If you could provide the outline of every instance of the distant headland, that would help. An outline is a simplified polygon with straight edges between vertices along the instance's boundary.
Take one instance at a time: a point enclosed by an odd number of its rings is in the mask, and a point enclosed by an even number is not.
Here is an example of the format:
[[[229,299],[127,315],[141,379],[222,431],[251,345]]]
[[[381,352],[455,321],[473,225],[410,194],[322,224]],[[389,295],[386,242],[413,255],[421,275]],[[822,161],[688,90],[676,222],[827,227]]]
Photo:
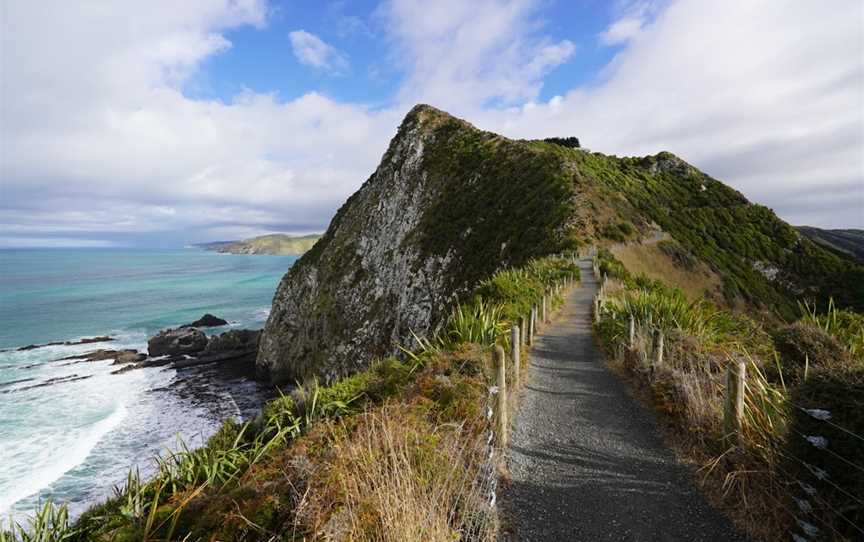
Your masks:
[[[222,253],[264,255],[301,255],[308,251],[321,238],[321,234],[314,234],[299,236],[293,236],[285,234],[270,234],[237,241],[219,241],[195,244],[194,246],[203,249]]]

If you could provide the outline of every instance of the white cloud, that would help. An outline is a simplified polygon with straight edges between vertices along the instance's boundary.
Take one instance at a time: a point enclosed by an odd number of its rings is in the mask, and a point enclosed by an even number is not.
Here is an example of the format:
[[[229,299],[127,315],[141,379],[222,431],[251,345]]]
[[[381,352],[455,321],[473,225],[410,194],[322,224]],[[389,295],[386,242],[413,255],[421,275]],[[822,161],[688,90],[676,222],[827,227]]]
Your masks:
[[[789,221],[832,227],[864,227],[864,53],[861,3],[851,0],[834,2],[830,11],[812,3],[745,0],[711,3],[694,0],[678,0],[659,13],[610,64],[600,85],[574,89],[558,100],[505,111],[485,110],[474,117],[482,126],[519,137],[541,137],[551,135],[578,135],[586,146],[602,152],[637,155],[670,150],[739,189],[756,202],[771,206]]]
[[[409,73],[399,93],[399,100],[404,104],[427,102],[457,114],[467,114],[484,106],[510,105],[534,99],[538,96],[544,76],[557,66],[567,61],[575,50],[574,44],[567,40],[552,42],[540,34],[535,16],[540,3],[532,0],[479,0],[472,2],[449,0],[430,2],[419,0],[387,0],[378,9],[378,16],[385,24],[396,49],[393,56]]]
[[[600,43],[607,46],[621,45],[626,43],[638,36],[642,29],[660,10],[662,0],[619,0],[616,10],[619,16],[607,29],[598,36]]]
[[[651,15],[593,85],[574,89],[545,103],[537,101],[545,75],[577,53],[572,41],[545,38],[536,2],[530,0],[420,3],[416,0],[387,0],[378,12],[378,21],[387,24],[393,61],[407,74],[389,109],[338,102],[313,91],[290,101],[248,90],[230,101],[190,99],[181,90],[204,60],[232,46],[224,33],[241,25],[266,25],[267,7],[257,1],[201,0],[152,2],[144,10],[138,2],[32,4],[23,0],[4,3],[2,97],[0,101],[0,230],[8,237],[70,237],[87,240],[100,235],[183,232],[177,242],[209,240],[232,232],[313,231],[323,228],[334,211],[372,172],[405,111],[418,100],[434,104],[482,126],[516,137],[579,136],[585,145],[602,152],[641,154],[670,150],[780,212],[788,221],[826,226],[864,227],[864,75],[860,5],[856,0],[837,0],[828,11],[813,3],[735,0],[720,4],[680,0]],[[624,5],[619,20],[631,13]]]
[[[641,30],[646,21],[644,18],[629,16],[616,21],[606,30],[600,34],[600,40],[603,45],[617,45],[628,41],[637,35]]]
[[[34,5],[24,1],[7,4],[2,34],[4,52],[0,168],[0,229],[9,234],[84,232],[139,234],[171,230],[198,238],[209,227],[243,225],[268,230],[322,229],[332,212],[372,172],[399,120],[398,113],[370,111],[366,106],[336,102],[312,91],[291,101],[249,91],[228,102],[190,99],[181,88],[205,59],[231,46],[222,32],[241,25],[264,25],[267,7],[255,2],[200,0],[177,3],[166,0],[160,5],[154,2],[144,9],[136,2]]]
[[[342,53],[322,40],[317,36],[304,30],[291,31],[289,35],[295,57],[300,63],[317,69],[335,74],[344,73],[348,66],[348,60]]]

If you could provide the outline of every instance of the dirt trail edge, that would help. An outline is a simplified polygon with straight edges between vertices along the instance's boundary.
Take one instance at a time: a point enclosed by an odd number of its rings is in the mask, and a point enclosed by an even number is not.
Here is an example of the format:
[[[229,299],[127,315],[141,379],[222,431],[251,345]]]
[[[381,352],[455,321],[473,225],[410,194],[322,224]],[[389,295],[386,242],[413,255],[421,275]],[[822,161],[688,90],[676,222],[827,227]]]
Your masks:
[[[542,330],[528,360],[530,377],[522,393],[505,459],[513,480],[502,492],[500,506],[505,526],[500,540],[539,541],[730,541],[745,540],[722,514],[712,508],[694,486],[687,468],[677,463],[671,451],[664,446],[653,416],[628,396],[623,383],[607,370],[591,333],[591,304],[598,285],[589,260],[581,260],[582,285],[571,292],[557,320]]]

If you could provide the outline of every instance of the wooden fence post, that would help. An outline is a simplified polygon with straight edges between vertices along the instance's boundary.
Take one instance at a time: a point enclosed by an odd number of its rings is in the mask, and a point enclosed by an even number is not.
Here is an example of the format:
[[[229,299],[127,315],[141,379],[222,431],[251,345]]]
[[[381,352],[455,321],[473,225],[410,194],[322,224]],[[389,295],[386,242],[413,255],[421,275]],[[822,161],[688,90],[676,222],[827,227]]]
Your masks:
[[[598,294],[594,299],[594,319],[595,323],[599,323],[600,321],[600,299]]]
[[[521,334],[520,332],[522,344],[528,345],[528,316],[520,316],[520,328]]]
[[[547,299],[545,295],[544,295],[542,299],[541,306],[541,320],[540,318],[541,323],[545,325],[547,321],[547,305],[546,301]]]
[[[635,318],[631,313],[629,320],[629,340],[628,344],[631,351],[635,348]]]
[[[507,431],[508,426],[507,413],[506,367],[504,350],[500,345],[496,345],[493,356],[497,374],[498,399],[497,403],[498,417],[498,422],[497,427],[499,435],[499,442],[502,449],[507,447],[508,436]]]
[[[513,360],[514,368],[514,389],[518,389],[520,378],[520,357],[521,351],[520,328],[515,325],[511,327],[511,359]]]
[[[739,442],[744,412],[744,401],[746,370],[746,366],[743,360],[727,366],[726,377],[726,394],[724,406],[724,433],[726,440],[728,446],[736,446]]]
[[[663,332],[659,329],[655,329],[653,336],[653,359],[654,365],[658,366],[662,364],[663,360],[664,341],[664,337]]]
[[[532,307],[529,318],[528,326],[527,345],[533,345],[534,341],[535,332],[536,314],[536,307]]]

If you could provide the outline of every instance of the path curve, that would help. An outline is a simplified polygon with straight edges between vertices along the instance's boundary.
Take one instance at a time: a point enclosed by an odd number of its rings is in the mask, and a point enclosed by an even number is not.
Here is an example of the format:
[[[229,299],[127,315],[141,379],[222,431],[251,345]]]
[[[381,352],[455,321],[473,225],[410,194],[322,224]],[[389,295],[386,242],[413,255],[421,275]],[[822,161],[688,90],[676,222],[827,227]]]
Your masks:
[[[606,368],[592,335],[590,310],[598,286],[589,260],[581,260],[582,286],[571,291],[560,315],[539,336],[529,358],[529,375],[515,418],[506,459],[512,481],[501,494],[502,540],[537,541],[730,541],[746,540],[734,531],[729,521],[709,505],[693,484],[688,468],[677,463],[671,451],[663,444],[654,417],[629,397],[622,382]]]

